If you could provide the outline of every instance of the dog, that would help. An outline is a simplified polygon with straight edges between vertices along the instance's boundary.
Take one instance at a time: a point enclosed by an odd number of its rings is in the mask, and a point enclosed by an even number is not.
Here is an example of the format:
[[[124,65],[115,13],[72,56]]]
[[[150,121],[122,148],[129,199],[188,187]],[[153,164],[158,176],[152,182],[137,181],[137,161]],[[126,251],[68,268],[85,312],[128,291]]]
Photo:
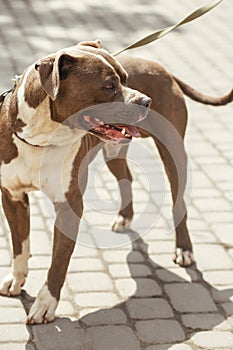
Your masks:
[[[42,190],[54,205],[56,216],[52,260],[46,282],[39,292],[27,318],[28,323],[46,323],[53,320],[71,255],[74,248],[80,219],[83,211],[82,193],[86,185],[88,164],[95,155],[103,141],[111,141],[118,144],[128,142],[134,136],[140,136],[134,124],[146,117],[151,102],[150,98],[136,90],[126,87],[127,75],[121,64],[103,49],[99,41],[91,43],[84,42],[72,47],[61,50],[40,60],[26,69],[14,90],[6,95],[1,106],[0,123],[1,144],[0,151],[2,203],[11,231],[13,247],[13,255],[12,272],[4,278],[0,286],[1,295],[15,296],[19,294],[28,272],[27,261],[30,256],[29,241],[29,208],[28,191]],[[80,179],[75,174],[81,174]],[[86,162],[81,161],[88,158]]]
[[[217,99],[205,98],[171,75],[156,63],[120,55],[117,61],[103,47],[99,40],[92,42],[83,42],[75,46],[59,51],[40,60],[25,70],[14,90],[5,95],[0,112],[0,132],[1,136],[0,153],[2,204],[11,230],[13,246],[13,255],[12,272],[3,279],[0,286],[0,294],[9,296],[19,295],[28,273],[27,263],[30,256],[29,237],[29,207],[28,192],[35,190],[42,190],[54,205],[56,215],[52,259],[46,281],[39,292],[32,306],[27,319],[28,324],[53,322],[70,258],[74,248],[80,219],[83,211],[82,195],[87,181],[88,165],[102,147],[107,165],[119,182],[120,190],[123,204],[113,225],[113,231],[120,231],[129,224],[133,217],[131,182],[132,178],[126,162],[127,145],[133,137],[143,137],[152,136],[158,148],[165,166],[171,185],[174,207],[173,211],[176,228],[176,241],[175,262],[182,266],[189,266],[193,261],[192,246],[186,225],[186,209],[183,198],[183,193],[186,181],[186,156],[182,141],[185,133],[187,114],[182,92],[204,103],[226,104],[232,100],[232,92],[225,97]],[[163,115],[180,137],[171,142],[170,135],[162,121],[157,120],[149,110],[152,98],[152,107]],[[126,188],[122,186],[121,179],[128,179]],[[168,153],[172,146],[173,154]],[[131,201],[126,201],[125,195]]]

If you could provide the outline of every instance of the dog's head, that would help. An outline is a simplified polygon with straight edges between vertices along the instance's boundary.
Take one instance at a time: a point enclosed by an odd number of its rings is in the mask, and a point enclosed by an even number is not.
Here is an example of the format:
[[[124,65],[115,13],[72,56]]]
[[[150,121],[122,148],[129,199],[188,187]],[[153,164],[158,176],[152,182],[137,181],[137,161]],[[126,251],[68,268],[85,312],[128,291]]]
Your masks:
[[[59,51],[39,60],[30,70],[30,74],[26,77],[29,83],[25,83],[28,88],[23,90],[25,95],[24,100],[28,103],[29,107],[39,107],[42,102],[47,98],[51,112],[50,117],[53,121],[67,125],[72,128],[84,130],[93,134],[105,141],[110,140],[117,142],[125,142],[129,140],[134,136],[136,137],[141,136],[134,125],[138,121],[142,120],[146,115],[151,101],[149,97],[137,91],[127,87],[127,73],[114,57],[102,48],[101,42],[97,40],[93,42],[83,42],[76,45]]]

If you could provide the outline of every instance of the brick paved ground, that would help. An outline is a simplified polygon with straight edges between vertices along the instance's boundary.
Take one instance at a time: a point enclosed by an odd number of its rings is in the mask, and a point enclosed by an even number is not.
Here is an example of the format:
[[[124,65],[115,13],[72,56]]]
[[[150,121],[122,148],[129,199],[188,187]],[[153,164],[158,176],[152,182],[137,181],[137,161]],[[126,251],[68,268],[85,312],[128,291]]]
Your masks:
[[[186,143],[192,166],[192,192],[189,213],[189,226],[195,246],[197,268],[183,269],[173,265],[171,258],[173,246],[172,235],[167,233],[171,206],[168,188],[159,159],[151,154],[149,140],[131,147],[129,162],[134,174],[134,188],[136,220],[132,228],[140,235],[152,223],[146,235],[136,242],[129,244],[129,235],[119,237],[110,231],[109,226],[117,210],[118,196],[116,185],[112,177],[107,171],[100,155],[93,163],[85,200],[86,206],[85,221],[82,225],[79,244],[72,259],[58,310],[58,317],[52,324],[26,327],[25,319],[29,304],[44,281],[50,259],[51,241],[51,221],[48,216],[48,205],[39,193],[31,196],[32,210],[32,257],[30,261],[30,274],[20,298],[10,298],[0,297],[0,350],[56,350],[60,349],[101,350],[150,350],[233,349],[233,234],[232,205],[233,195],[232,106],[214,108],[187,101],[190,114]],[[11,86],[10,78],[41,56],[81,40],[101,38],[108,49],[114,51],[150,32],[154,28],[160,28],[179,20],[196,7],[207,3],[203,0],[140,0],[99,1],[95,0],[74,1],[70,0],[0,0],[0,50],[1,64],[0,85],[1,91]],[[178,30],[160,41],[144,48],[132,51],[132,54],[157,60],[173,73],[204,92],[217,96],[223,94],[231,88],[233,79],[232,58],[232,27],[233,7],[231,2],[226,0],[218,8],[203,18]],[[11,254],[8,228],[2,214],[0,214],[0,278],[9,271]],[[161,184],[148,194],[147,174],[154,175],[154,183]],[[105,244],[106,249],[96,249],[97,244]],[[108,249],[109,242],[114,242],[115,249]],[[148,199],[150,204],[149,210],[145,210]]]

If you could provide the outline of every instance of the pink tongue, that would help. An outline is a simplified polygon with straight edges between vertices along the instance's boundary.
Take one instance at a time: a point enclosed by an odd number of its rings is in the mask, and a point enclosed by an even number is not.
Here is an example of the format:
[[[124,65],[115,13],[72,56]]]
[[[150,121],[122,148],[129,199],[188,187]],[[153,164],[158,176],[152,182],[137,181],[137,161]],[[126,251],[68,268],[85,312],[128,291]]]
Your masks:
[[[136,127],[132,125],[128,125],[130,126],[125,126],[126,133],[132,136],[132,137],[136,137],[137,138],[141,136],[141,135]]]

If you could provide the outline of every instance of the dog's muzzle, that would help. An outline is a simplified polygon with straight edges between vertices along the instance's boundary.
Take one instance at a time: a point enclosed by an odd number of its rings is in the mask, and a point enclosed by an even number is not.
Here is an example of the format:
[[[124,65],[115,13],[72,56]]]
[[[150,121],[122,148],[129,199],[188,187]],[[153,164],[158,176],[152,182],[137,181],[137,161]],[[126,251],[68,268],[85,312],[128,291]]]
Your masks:
[[[68,125],[73,128],[84,129],[98,137],[104,141],[111,141],[117,143],[127,143],[134,137],[139,138],[141,135],[135,124],[145,119],[148,113],[151,102],[151,99],[145,95],[135,97],[131,98],[128,102],[118,102],[104,103],[87,108],[69,118]]]

